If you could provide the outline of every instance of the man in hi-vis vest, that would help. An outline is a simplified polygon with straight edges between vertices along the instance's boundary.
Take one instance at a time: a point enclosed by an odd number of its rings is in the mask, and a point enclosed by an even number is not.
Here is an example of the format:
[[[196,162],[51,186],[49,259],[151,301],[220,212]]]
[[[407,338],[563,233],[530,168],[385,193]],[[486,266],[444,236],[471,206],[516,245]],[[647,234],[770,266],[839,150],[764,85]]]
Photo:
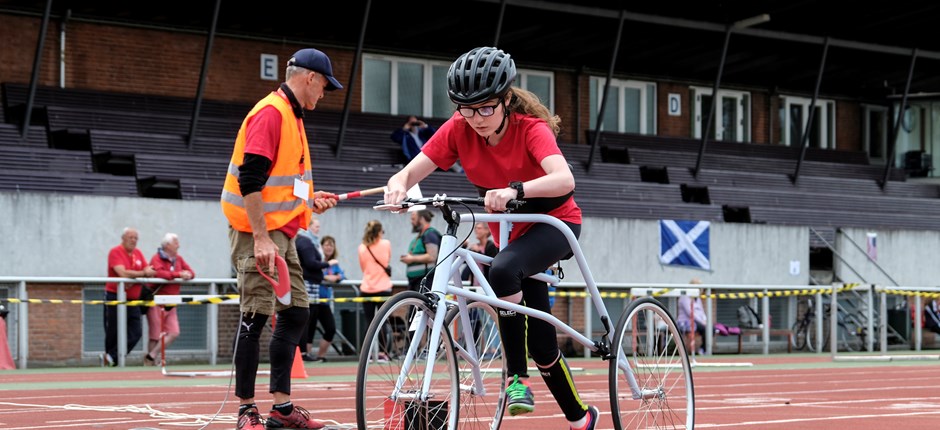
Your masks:
[[[306,410],[290,401],[291,371],[295,353],[308,318],[308,300],[294,239],[298,231],[309,226],[312,212],[322,213],[336,204],[335,195],[321,191],[313,191],[310,154],[303,122],[304,110],[313,110],[326,92],[343,88],[334,77],[330,60],[321,50],[301,49],[286,63],[285,82],[255,105],[244,120],[238,133],[221,197],[221,205],[230,225],[231,258],[238,275],[241,319],[235,342],[235,394],[240,400],[237,429],[264,430],[266,421],[269,428],[322,428],[323,424],[310,418]],[[276,313],[274,331],[269,346],[271,368],[269,392],[273,394],[273,407],[266,420],[261,417],[255,402],[255,380],[260,359],[260,336],[269,316]],[[258,270],[275,275],[275,260],[279,254],[288,264],[290,281],[290,304],[277,303],[270,283]]]

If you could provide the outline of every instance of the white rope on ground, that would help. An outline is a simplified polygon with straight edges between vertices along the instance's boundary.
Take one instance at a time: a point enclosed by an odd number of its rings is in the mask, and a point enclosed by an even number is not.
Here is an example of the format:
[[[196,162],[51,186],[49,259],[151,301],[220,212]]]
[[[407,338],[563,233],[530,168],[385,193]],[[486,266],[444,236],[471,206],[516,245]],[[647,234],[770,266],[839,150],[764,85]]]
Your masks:
[[[120,406],[92,406],[75,404],[59,405],[22,404],[6,402],[0,402],[0,405],[5,405],[17,407],[26,407],[52,409],[58,409],[74,411],[88,411],[111,412],[144,414],[156,419],[177,420],[193,420],[186,423],[180,422],[160,423],[160,425],[175,426],[201,426],[208,422],[214,418],[214,422],[218,422],[237,423],[237,417],[233,414],[219,414],[218,416],[210,415],[177,413],[161,411],[153,408],[149,405],[139,406],[134,405]]]

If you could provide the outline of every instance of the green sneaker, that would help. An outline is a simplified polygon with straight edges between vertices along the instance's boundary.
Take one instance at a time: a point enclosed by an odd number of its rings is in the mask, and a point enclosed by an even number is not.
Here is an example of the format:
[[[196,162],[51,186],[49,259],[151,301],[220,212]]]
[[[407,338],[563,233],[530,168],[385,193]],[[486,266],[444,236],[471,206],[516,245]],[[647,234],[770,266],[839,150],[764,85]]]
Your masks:
[[[512,416],[534,412],[534,396],[529,386],[519,380],[518,375],[514,375],[512,381],[506,389],[506,393],[509,400],[508,405],[508,411]]]

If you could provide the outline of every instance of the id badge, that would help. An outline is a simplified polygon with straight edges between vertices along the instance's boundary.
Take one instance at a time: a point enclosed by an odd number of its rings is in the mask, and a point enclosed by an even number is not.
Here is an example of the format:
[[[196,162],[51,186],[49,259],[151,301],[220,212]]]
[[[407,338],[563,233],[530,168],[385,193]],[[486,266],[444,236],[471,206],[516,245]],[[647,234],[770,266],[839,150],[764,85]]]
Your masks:
[[[309,184],[303,181],[296,177],[294,181],[293,191],[293,195],[305,201],[309,199],[310,191]]]

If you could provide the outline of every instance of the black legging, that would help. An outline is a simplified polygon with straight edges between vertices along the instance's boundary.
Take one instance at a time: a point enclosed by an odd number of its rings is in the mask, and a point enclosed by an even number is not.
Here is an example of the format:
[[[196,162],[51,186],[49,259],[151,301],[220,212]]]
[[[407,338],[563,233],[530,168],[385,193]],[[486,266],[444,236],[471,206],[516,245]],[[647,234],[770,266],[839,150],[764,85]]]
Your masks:
[[[295,351],[300,340],[308,317],[308,309],[303,307],[291,307],[276,313],[277,319],[269,345],[269,353],[271,369],[269,393],[280,392],[290,394],[291,387],[290,380]],[[250,399],[255,397],[255,381],[260,360],[260,339],[262,330],[268,319],[268,315],[242,313],[236,339],[237,347],[234,352],[236,368],[235,383],[235,395],[241,399]]]
[[[362,306],[367,328],[371,323],[375,316],[377,309],[383,305],[384,301],[380,302],[366,301],[362,303]],[[389,334],[387,324],[382,327],[383,334],[380,338],[380,350],[384,352],[388,352],[388,341],[387,341]],[[387,297],[392,295],[392,290],[374,293],[360,293],[360,296],[364,298],[371,297]]]
[[[523,291],[523,304],[530,308],[550,313],[548,290],[546,282],[532,280],[529,276],[544,272],[554,263],[569,256],[571,249],[563,233],[552,226],[542,223],[533,224],[527,232],[510,243],[495,256],[490,268],[488,279],[497,296],[502,298]],[[558,356],[555,327],[549,323],[536,318],[529,318],[526,325],[526,318],[506,317],[500,312],[500,328],[506,353],[507,368],[510,374],[526,375],[527,364],[526,345],[536,364],[547,365],[556,360]],[[580,234],[581,224],[566,223],[577,238]]]
[[[336,327],[332,309],[328,303],[318,303],[309,305],[309,314],[307,330],[304,339],[307,343],[313,343],[318,322],[323,328],[323,340],[329,342],[333,341],[336,331]],[[306,352],[306,345],[301,345],[301,350]]]

